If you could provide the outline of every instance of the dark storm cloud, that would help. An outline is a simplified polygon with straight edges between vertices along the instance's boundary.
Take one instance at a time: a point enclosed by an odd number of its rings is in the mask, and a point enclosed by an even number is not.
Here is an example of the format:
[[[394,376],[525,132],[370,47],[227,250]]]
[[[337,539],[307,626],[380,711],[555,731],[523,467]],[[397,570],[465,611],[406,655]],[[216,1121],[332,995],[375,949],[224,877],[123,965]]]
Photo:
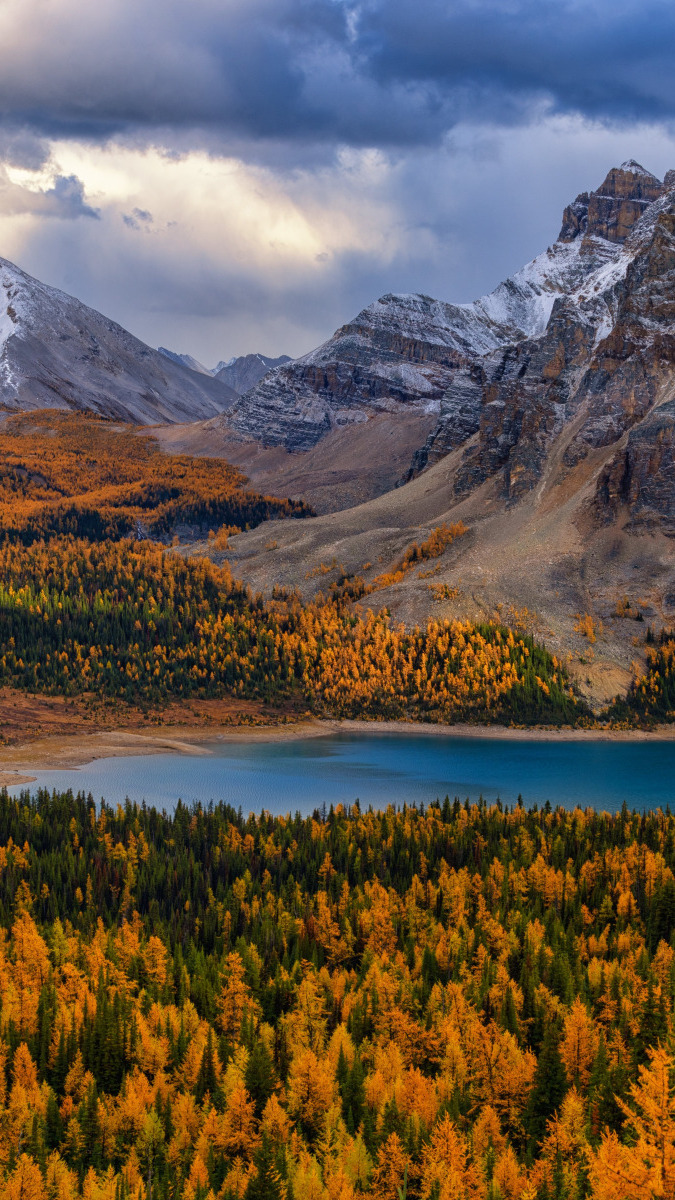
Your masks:
[[[594,118],[654,120],[675,115],[675,87],[673,81],[673,47],[675,43],[675,9],[669,0],[652,0],[645,3],[572,0],[516,0],[512,3],[486,0],[450,3],[445,0],[425,0],[422,21],[419,6],[408,0],[385,0],[364,5],[360,26],[360,41],[370,74],[384,87],[399,83],[429,84],[440,103],[455,92],[455,102],[468,110],[483,109],[493,121],[506,101],[506,115],[517,115],[520,106],[535,98],[549,99],[554,109]]]
[[[528,120],[537,104],[602,120],[668,120],[675,115],[672,55],[675,33],[675,7],[667,0],[602,0],[362,0],[152,0],[102,0],[86,7],[75,0],[55,0],[47,7],[35,0],[8,0],[0,36],[0,114],[13,125],[47,136],[149,138],[169,145],[179,130],[205,131],[218,144],[238,140],[392,146],[434,142],[459,119],[511,123]]]
[[[675,164],[675,4],[667,0],[280,0],[2,0],[0,10],[0,249],[30,271],[108,313],[151,344],[174,346],[208,363],[248,350],[296,354],[307,351],[384,291],[418,291],[461,302],[482,293],[553,241],[563,207],[577,192],[597,186],[610,166],[633,156],[661,175]]]

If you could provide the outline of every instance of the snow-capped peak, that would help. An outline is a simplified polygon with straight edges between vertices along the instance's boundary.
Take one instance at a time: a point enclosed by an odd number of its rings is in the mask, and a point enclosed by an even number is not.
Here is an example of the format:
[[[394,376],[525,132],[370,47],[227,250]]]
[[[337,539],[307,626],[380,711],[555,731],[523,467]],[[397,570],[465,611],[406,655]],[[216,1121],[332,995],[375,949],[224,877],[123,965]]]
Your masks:
[[[634,159],[628,159],[622,163],[618,169],[627,172],[648,177],[654,178],[653,174],[645,169],[645,168]]]

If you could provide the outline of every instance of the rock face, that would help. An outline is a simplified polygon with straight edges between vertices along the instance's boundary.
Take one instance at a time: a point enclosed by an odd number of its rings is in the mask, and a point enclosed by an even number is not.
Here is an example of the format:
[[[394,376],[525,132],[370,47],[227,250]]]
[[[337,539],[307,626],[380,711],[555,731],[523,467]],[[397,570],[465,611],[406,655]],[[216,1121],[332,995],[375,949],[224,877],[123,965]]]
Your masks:
[[[151,349],[114,322],[75,299],[36,280],[6,260],[0,258],[0,408],[13,411],[48,407],[89,410],[125,421],[147,424],[192,421],[222,413],[236,397],[222,382],[201,375]]]
[[[213,373],[215,378],[224,383],[239,395],[243,394],[253,387],[271,370],[291,362],[291,358],[285,354],[274,359],[261,354],[249,354],[243,356],[235,357],[228,362],[219,364]]]
[[[572,204],[565,209],[559,241],[572,241],[581,234],[600,237],[610,241],[623,243],[634,225],[644,213],[648,205],[658,198],[664,191],[664,184],[633,160],[628,160],[619,167],[611,169],[601,187],[596,192],[580,194]]]
[[[651,530],[657,528],[671,536],[675,535],[675,400],[670,400],[655,409],[631,430],[626,441],[602,473],[598,482],[596,497],[598,515],[606,520],[613,518],[622,509],[629,511],[631,528]]]

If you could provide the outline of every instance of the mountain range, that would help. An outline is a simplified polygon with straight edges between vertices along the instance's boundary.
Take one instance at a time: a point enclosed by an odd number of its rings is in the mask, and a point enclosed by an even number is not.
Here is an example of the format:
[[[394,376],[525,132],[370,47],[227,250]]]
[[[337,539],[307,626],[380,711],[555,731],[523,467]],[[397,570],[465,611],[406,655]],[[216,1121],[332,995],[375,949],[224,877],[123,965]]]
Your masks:
[[[74,298],[35,279],[6,260],[0,258],[0,407],[8,412],[40,408],[85,409],[132,423],[154,424],[160,422],[192,421],[222,413],[237,397],[224,381],[201,375],[153,350],[113,321]]]
[[[191,355],[176,353],[164,347],[159,347],[158,352],[169,359],[182,365],[199,374],[211,376],[221,381],[240,396],[258,383],[270,370],[292,361],[289,356],[283,355],[273,358],[257,353],[233,357],[226,361],[221,360],[213,370],[206,367]]]

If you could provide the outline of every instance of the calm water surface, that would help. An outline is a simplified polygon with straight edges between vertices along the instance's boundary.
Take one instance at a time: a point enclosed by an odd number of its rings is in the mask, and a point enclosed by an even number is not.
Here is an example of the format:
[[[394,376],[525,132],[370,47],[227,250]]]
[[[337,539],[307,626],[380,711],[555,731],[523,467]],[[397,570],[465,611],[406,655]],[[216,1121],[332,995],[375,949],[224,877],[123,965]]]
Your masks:
[[[210,745],[211,755],[195,757],[167,754],[99,760],[76,771],[45,771],[37,773],[36,787],[83,790],[114,804],[129,799],[171,811],[179,798],[186,802],[227,802],[247,813],[264,809],[275,814],[298,811],[307,814],[324,804],[359,801],[362,806],[430,802],[439,797],[515,801],[520,793],[526,805],[544,803],[589,806],[614,812],[626,801],[631,808],[675,807],[675,742],[567,742],[359,733],[275,743],[223,743]]]

